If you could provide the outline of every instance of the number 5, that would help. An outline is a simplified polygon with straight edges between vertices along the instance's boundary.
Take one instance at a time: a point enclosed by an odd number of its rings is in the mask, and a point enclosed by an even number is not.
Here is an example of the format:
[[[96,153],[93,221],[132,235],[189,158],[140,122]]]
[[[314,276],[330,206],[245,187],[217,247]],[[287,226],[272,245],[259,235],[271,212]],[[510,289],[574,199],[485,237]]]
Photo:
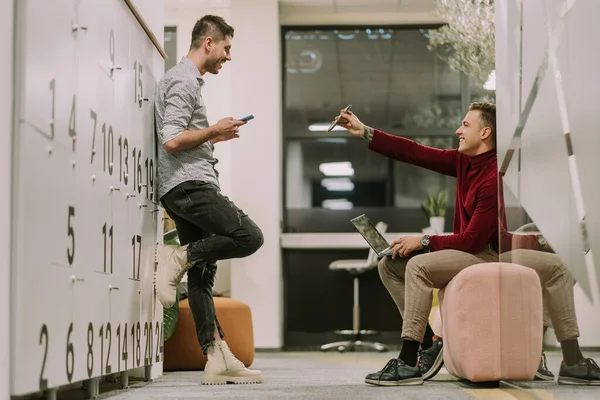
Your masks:
[[[67,248],[67,254],[69,266],[70,265],[74,264],[73,263],[75,252],[75,243],[74,230],[71,224],[71,217],[75,217],[75,210],[73,206],[69,206],[68,219],[68,236],[71,237],[71,243],[72,241],[71,249]]]

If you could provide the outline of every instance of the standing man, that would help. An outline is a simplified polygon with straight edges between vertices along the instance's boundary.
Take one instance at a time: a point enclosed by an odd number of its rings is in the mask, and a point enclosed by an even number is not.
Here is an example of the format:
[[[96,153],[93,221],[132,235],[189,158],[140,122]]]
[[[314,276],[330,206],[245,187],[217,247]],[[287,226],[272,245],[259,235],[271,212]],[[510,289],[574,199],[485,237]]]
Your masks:
[[[186,271],[188,275],[188,297],[196,328],[199,343],[208,360],[201,380],[202,384],[262,383],[262,372],[247,369],[232,353],[223,339],[224,335],[217,319],[212,293],[218,260],[246,257],[257,251],[263,244],[263,234],[254,222],[221,192],[215,165],[217,161],[213,154],[214,144],[239,137],[239,128],[246,123],[230,117],[224,118],[213,125],[209,124],[201,90],[204,85],[203,75],[208,72],[217,75],[225,63],[231,60],[231,42],[235,30],[219,16],[205,15],[193,27],[191,44],[188,54],[160,80],[155,99],[155,113],[158,142],[158,195],[163,206],[176,225],[181,246],[159,245],[156,250],[157,271],[155,275],[155,287],[158,298],[165,308],[171,308],[176,300],[176,288]]]
[[[421,357],[420,362],[441,362],[442,338],[435,338],[428,322],[434,288],[443,288],[463,269],[482,262],[498,261],[499,226],[498,221],[498,175],[495,139],[496,131],[496,112],[494,103],[472,103],[456,133],[459,137],[459,149],[441,150],[421,145],[401,137],[390,135],[364,125],[352,112],[341,112],[340,124],[353,134],[368,140],[370,149],[388,157],[422,167],[457,178],[454,223],[454,234],[446,235],[403,237],[393,242],[394,251],[392,256],[383,258],[379,264],[379,272],[383,283],[395,302],[403,318],[403,345],[398,358],[391,359],[382,370],[365,376],[366,383],[389,386],[418,385],[423,383],[423,373],[417,364],[419,347],[429,353],[427,358]],[[579,333],[575,314],[572,276],[556,256],[551,262],[539,257],[529,257],[523,265],[535,270],[540,279],[544,297],[563,355],[558,382],[567,384],[600,385],[600,368],[593,360],[582,356],[578,342]],[[427,369],[437,372],[438,368],[427,365]],[[536,252],[522,254],[523,258]]]

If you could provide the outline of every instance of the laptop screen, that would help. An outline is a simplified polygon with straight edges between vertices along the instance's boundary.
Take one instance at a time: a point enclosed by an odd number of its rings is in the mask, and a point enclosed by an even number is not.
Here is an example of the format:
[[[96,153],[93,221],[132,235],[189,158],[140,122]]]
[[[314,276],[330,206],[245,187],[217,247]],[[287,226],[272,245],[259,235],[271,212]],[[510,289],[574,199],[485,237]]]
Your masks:
[[[351,220],[353,224],[370,246],[378,254],[389,247],[389,244],[386,240],[375,227],[367,216],[363,214]]]

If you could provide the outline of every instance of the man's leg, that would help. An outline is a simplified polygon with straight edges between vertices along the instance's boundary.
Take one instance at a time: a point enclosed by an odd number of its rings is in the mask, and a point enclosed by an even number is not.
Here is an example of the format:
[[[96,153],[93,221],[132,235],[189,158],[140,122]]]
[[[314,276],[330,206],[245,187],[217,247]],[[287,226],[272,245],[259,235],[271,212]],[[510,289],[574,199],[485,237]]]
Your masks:
[[[202,378],[202,383],[209,384],[224,384],[229,382],[238,383],[262,383],[262,372],[248,370],[231,352],[223,340],[224,334],[217,319],[213,296],[213,289],[217,266],[215,260],[204,260],[195,262],[187,272],[188,280],[188,299],[195,325],[199,344],[208,360]],[[174,211],[165,206],[176,226],[180,242],[183,245],[204,239],[210,235],[177,215]]]
[[[566,384],[600,385],[600,367],[591,359],[584,358],[580,350],[578,342],[579,333],[574,303],[573,284],[573,277],[556,254],[531,250],[521,249],[502,254],[501,259],[512,262],[534,269],[538,275],[543,289],[543,300],[552,321],[556,336],[561,345],[563,360],[559,373],[558,382]]]
[[[365,382],[380,385],[390,385],[421,384],[423,380],[421,372],[416,366],[419,347],[424,338],[428,323],[428,318],[432,303],[433,289],[445,287],[456,274],[467,267],[484,262],[497,261],[497,254],[489,249],[476,255],[454,250],[447,250],[417,255],[407,260],[400,259],[392,260],[388,258],[382,259],[379,265],[380,276],[385,286],[396,303],[403,318],[402,336],[404,340],[399,358],[395,360],[390,360],[384,369],[376,373],[368,375]]]
[[[156,254],[158,265],[156,277],[156,288],[159,299],[165,308],[171,307],[175,300],[175,290],[184,273],[197,261],[206,260],[218,260],[250,256],[262,246],[264,239],[261,231],[249,217],[226,197],[221,194],[217,186],[209,183],[191,181],[182,183],[173,189],[161,199],[163,204],[172,217],[188,223],[196,229],[207,234],[201,237],[181,246],[158,246]]]

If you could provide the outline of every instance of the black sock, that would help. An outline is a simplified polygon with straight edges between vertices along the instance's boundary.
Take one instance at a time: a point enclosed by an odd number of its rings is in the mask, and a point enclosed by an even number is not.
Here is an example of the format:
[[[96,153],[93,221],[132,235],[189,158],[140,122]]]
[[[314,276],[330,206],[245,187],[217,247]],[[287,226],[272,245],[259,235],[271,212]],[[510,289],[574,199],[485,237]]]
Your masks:
[[[564,361],[567,366],[571,366],[576,364],[584,358],[579,347],[577,338],[573,338],[575,339],[570,339],[560,342]]]
[[[404,339],[401,351],[400,350],[399,358],[403,361],[408,365],[413,367],[416,366],[417,361],[417,357],[418,351],[420,344],[419,342],[406,339]]]
[[[428,349],[432,346],[434,333],[431,327],[428,322],[426,329],[424,337],[424,338],[421,344],[421,348],[424,350]]]

